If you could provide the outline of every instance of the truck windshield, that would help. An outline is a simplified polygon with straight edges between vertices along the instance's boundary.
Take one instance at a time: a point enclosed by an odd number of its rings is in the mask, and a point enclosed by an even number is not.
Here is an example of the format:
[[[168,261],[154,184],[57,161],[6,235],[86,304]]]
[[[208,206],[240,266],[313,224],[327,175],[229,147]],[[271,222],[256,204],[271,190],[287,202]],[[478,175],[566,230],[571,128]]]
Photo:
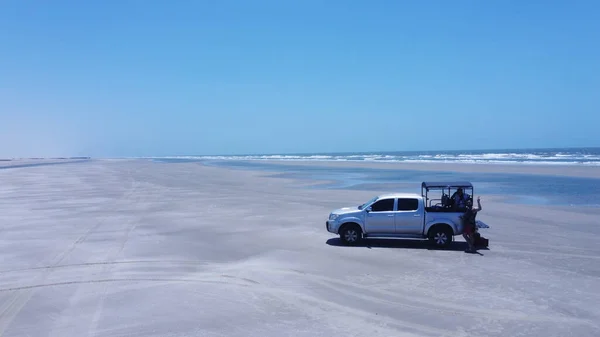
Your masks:
[[[358,209],[362,210],[365,207],[370,204],[374,202],[379,198],[377,197],[375,197],[373,198],[367,202],[362,204],[363,205],[358,206]]]

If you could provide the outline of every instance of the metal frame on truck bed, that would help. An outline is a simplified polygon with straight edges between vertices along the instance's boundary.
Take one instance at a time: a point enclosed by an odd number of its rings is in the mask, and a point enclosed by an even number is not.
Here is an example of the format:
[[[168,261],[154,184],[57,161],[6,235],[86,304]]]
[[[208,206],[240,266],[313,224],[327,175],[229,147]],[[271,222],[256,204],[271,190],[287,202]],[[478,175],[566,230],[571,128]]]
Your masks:
[[[395,193],[379,195],[360,205],[336,209],[330,213],[326,226],[327,231],[339,235],[343,243],[353,245],[365,238],[398,238],[429,239],[435,246],[444,247],[450,244],[454,236],[463,234],[462,216],[466,209],[456,206],[452,199],[452,192],[461,189],[472,199],[474,190],[473,185],[469,182],[422,182],[421,187],[421,195],[414,193]],[[440,190],[440,197],[431,199],[429,194],[436,190]],[[478,227],[489,227],[478,220]]]

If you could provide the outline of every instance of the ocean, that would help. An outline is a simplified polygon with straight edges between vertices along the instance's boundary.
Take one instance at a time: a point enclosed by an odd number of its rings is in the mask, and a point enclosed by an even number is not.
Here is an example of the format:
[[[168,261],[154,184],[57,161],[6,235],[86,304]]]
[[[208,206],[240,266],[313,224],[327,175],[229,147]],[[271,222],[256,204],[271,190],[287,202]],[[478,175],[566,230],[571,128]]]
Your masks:
[[[241,169],[261,170],[275,177],[323,181],[309,188],[391,191],[420,193],[420,185],[422,181],[470,181],[475,185],[475,195],[504,195],[508,203],[552,205],[571,207],[600,207],[600,179],[577,177],[564,177],[507,173],[465,173],[438,171],[403,170],[383,168],[345,167],[330,167],[317,164],[324,161],[416,162],[430,163],[439,162],[472,163],[492,165],[499,164],[526,165],[530,164],[547,165],[600,165],[600,148],[549,149],[490,151],[404,152],[370,153],[275,155],[211,156],[187,156],[152,158],[157,161],[166,162],[197,161],[207,165]],[[278,160],[283,161],[314,161],[315,165],[276,164]]]
[[[181,159],[226,160],[261,160],[314,161],[350,161],[373,162],[399,162],[432,163],[440,162],[453,163],[509,164],[578,165],[593,165],[600,166],[600,148],[578,148],[562,149],[556,148],[554,149],[523,149],[444,151],[419,151],[374,152],[340,153],[279,154],[233,155],[161,157],[164,158]]]

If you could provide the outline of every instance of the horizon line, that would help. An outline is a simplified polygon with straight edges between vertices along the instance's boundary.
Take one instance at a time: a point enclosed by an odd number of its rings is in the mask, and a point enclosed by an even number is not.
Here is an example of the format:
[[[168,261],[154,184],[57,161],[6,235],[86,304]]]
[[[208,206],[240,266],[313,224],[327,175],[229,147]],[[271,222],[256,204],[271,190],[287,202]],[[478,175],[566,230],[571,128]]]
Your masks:
[[[387,150],[355,151],[325,152],[279,152],[249,153],[227,154],[197,154],[161,155],[139,156],[84,156],[80,155],[76,156],[50,156],[46,157],[42,156],[20,157],[0,157],[0,161],[22,160],[25,159],[33,160],[64,159],[68,160],[81,159],[123,159],[146,158],[183,157],[201,157],[224,156],[234,157],[243,156],[266,156],[281,155],[285,156],[294,155],[335,155],[362,154],[375,154],[398,153],[436,153],[447,152],[492,151],[501,152],[530,150],[534,151],[563,150],[574,150],[591,149],[600,150],[600,146],[586,146],[582,147],[534,147],[512,148],[483,148],[461,149],[435,150]]]

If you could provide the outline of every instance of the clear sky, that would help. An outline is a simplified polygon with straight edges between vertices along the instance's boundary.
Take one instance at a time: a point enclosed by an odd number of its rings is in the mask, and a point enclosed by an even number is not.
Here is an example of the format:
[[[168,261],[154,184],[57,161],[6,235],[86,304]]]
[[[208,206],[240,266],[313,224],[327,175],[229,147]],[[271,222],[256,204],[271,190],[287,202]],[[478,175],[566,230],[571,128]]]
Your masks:
[[[0,157],[73,155],[118,156],[415,150],[542,147],[600,146],[600,1],[505,0],[487,1],[270,0],[152,1],[99,0],[47,1],[3,0],[0,5]]]

